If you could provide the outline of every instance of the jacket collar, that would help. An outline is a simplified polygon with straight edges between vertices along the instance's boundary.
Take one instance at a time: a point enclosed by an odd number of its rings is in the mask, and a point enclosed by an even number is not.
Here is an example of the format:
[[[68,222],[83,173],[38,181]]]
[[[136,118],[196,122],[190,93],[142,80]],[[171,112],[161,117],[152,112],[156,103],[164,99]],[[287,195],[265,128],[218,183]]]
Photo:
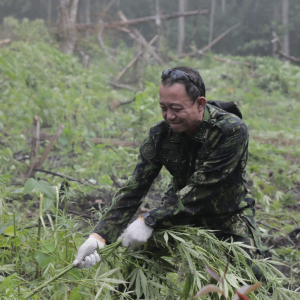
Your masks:
[[[210,113],[207,107],[205,107],[205,109],[202,122],[201,122],[196,130],[194,136],[191,138],[195,141],[199,142],[204,143],[208,135],[209,128],[211,127],[211,118]]]
[[[192,137],[188,138],[194,140],[194,141],[204,143],[208,135],[209,128],[212,126],[211,123],[211,118],[209,110],[207,106],[206,105],[205,109],[202,122],[200,123]],[[177,142],[183,139],[185,140],[187,137],[185,134],[181,133],[175,133],[170,126],[169,139],[172,142]]]

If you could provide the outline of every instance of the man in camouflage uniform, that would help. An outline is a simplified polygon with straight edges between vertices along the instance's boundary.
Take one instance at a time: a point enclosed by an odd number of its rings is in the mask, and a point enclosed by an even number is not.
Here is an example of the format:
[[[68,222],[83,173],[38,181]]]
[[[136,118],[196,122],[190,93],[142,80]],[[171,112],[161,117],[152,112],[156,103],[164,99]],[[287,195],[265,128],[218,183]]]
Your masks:
[[[257,253],[265,255],[265,251],[260,242],[254,219],[254,200],[246,196],[248,193],[245,170],[248,158],[248,130],[244,122],[237,116],[208,103],[205,98],[205,86],[200,74],[195,70],[185,66],[163,71],[160,92],[160,104],[164,120],[153,126],[140,148],[139,160],[132,175],[124,186],[116,193],[111,207],[106,216],[96,227],[93,233],[80,248],[73,264],[80,268],[96,264],[100,260],[96,249],[105,247],[105,243],[112,243],[122,234],[122,246],[134,248],[146,242],[156,228],[165,228],[174,225],[191,225],[216,230],[216,236],[221,239],[233,238],[234,241],[241,241],[257,248]],[[157,207],[136,220],[121,234],[141,204],[151,185],[164,165],[173,177],[172,181],[161,202]]]

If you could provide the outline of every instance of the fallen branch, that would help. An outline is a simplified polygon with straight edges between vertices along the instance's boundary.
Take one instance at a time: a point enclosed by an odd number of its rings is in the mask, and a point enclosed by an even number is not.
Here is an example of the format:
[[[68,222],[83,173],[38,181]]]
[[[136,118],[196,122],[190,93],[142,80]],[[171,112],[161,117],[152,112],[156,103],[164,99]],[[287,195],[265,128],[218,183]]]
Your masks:
[[[115,29],[116,27],[129,26],[135,25],[148,22],[155,22],[157,18],[157,15],[153,16],[151,16],[124,21],[116,21],[104,23],[105,28],[111,28]],[[161,21],[163,21],[181,17],[187,17],[197,15],[204,15],[209,13],[209,9],[204,9],[206,10],[198,10],[181,13],[177,13],[161,15],[159,16]],[[99,24],[97,23],[94,23],[90,24],[78,24],[77,27],[80,31],[80,29],[85,29],[91,27],[97,26]]]
[[[135,101],[136,99],[136,97],[135,97],[132,99],[127,101],[121,102],[116,106],[118,107],[129,104]]]
[[[128,90],[134,92],[135,92],[137,91],[130,86],[125,84],[121,84],[113,82],[108,82],[111,86],[116,88],[119,89],[123,89]]]
[[[195,55],[200,54],[202,55],[214,45],[228,34],[236,28],[240,26],[241,23],[238,23],[228,29],[216,38],[213,41],[203,48],[199,50],[197,48],[195,52],[187,54],[182,54],[178,57],[182,58],[188,56],[192,57],[193,56],[197,56]]]
[[[46,170],[36,168],[32,169],[36,172],[39,172],[52,175],[67,179],[67,180],[77,182],[81,184],[85,185],[85,183],[75,178],[62,174]]]
[[[100,14],[101,17],[103,17],[114,3],[117,1],[115,0],[110,1],[106,6],[105,6],[103,10]]]
[[[2,45],[11,43],[11,40],[9,39],[5,39],[0,41],[0,47]]]
[[[97,144],[106,144],[112,146],[130,147],[136,147],[140,146],[140,143],[128,141],[123,141],[115,139],[103,138],[92,138],[91,141],[92,143]]]
[[[214,58],[215,60],[227,63],[237,64],[241,64],[245,65],[249,67],[253,67],[252,66],[251,64],[247,62],[243,62],[229,59],[225,59],[217,56],[213,56],[213,60]]]
[[[241,23],[238,23],[228,29],[216,38],[210,43],[206,46],[199,51],[206,52],[208,50],[219,41],[232,31],[236,28],[240,26]]]
[[[150,48],[150,43],[148,44],[146,40],[140,32],[136,29],[134,29],[134,33],[136,34],[138,42],[142,42],[140,43],[145,47],[146,47],[150,54],[154,55],[153,56],[158,62],[166,67],[168,67],[168,66],[159,56],[151,46]],[[155,37],[158,38],[158,35]]]
[[[58,129],[54,136],[52,136],[52,137],[42,156],[38,162],[36,163],[34,167],[37,169],[40,169],[42,166],[44,162],[49,154],[55,143],[58,137],[60,136],[64,129],[64,125],[61,124]]]
[[[300,65],[300,58],[297,58],[293,56],[288,55],[281,51],[282,47],[280,39],[275,31],[272,32],[273,38],[270,42],[276,45],[275,53],[279,55],[279,57],[282,57],[292,62],[298,64],[296,65]]]
[[[144,49],[140,51],[139,51],[131,62],[122,70],[116,78],[116,81],[120,80],[123,75],[130,69],[143,53],[144,53],[145,49]]]
[[[83,185],[93,187],[94,189],[99,191],[102,192],[102,190],[97,188],[92,184],[87,183],[79,180],[75,178],[62,174],[46,170],[34,168],[33,171],[48,174],[55,176],[56,176],[67,179],[67,180],[77,182]]]
[[[122,70],[116,78],[116,81],[120,80],[123,75],[130,69],[139,58],[144,52],[144,51],[148,50],[145,48],[144,49],[138,52],[138,53],[130,63]],[[157,38],[158,37],[157,35],[149,42],[148,46],[152,45]]]
[[[252,67],[252,65],[251,64],[247,62],[243,62],[229,59],[222,58],[217,56],[212,56],[212,58],[218,61],[225,62],[225,63],[240,64],[246,65],[248,67]],[[196,52],[197,50],[197,54],[204,56],[206,56],[206,54],[205,53],[201,53],[199,49],[198,51],[195,47],[191,46],[191,48],[195,50]]]

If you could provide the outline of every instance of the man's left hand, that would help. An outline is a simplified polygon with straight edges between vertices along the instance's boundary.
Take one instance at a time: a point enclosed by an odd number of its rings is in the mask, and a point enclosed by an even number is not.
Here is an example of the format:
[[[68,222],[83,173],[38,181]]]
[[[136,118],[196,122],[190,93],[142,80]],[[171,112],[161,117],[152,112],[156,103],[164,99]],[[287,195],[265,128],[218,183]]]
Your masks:
[[[138,247],[147,242],[147,240],[151,237],[153,230],[151,227],[147,226],[142,218],[139,218],[136,220],[126,228],[125,232],[118,238],[123,240],[122,241],[122,246],[127,247],[134,249]]]

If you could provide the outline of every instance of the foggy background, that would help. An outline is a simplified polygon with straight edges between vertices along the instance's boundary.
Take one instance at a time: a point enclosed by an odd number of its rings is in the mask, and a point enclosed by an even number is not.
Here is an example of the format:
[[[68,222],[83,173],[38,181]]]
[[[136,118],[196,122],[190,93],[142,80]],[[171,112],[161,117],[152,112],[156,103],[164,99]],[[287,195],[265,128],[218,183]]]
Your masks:
[[[100,19],[105,22],[121,21],[117,11],[122,11],[128,20],[149,16],[199,10],[208,10],[203,14],[163,21],[149,22],[138,24],[138,28],[148,42],[158,32],[160,37],[159,46],[160,52],[173,51],[179,53],[189,53],[192,45],[200,49],[233,25],[239,23],[241,24],[213,47],[212,51],[216,53],[238,55],[275,56],[275,44],[270,42],[274,37],[274,32],[279,36],[283,54],[299,57],[300,47],[300,0],[294,0],[182,0],[171,1],[163,0],[142,0],[138,1],[128,0],[114,0],[110,7],[103,15],[103,10],[111,1],[101,0],[14,0],[0,0],[0,21],[2,25],[5,17],[12,16],[18,19],[26,18],[33,20],[38,18],[44,20],[53,34],[57,34],[59,26],[59,5],[63,2],[67,3],[78,2],[76,19],[78,24],[94,24],[89,28],[80,28],[80,32],[94,32],[99,24]],[[103,39],[113,47],[119,44],[121,40],[129,44],[133,42],[126,33],[117,30],[104,30]],[[5,38],[2,31],[1,37]]]

